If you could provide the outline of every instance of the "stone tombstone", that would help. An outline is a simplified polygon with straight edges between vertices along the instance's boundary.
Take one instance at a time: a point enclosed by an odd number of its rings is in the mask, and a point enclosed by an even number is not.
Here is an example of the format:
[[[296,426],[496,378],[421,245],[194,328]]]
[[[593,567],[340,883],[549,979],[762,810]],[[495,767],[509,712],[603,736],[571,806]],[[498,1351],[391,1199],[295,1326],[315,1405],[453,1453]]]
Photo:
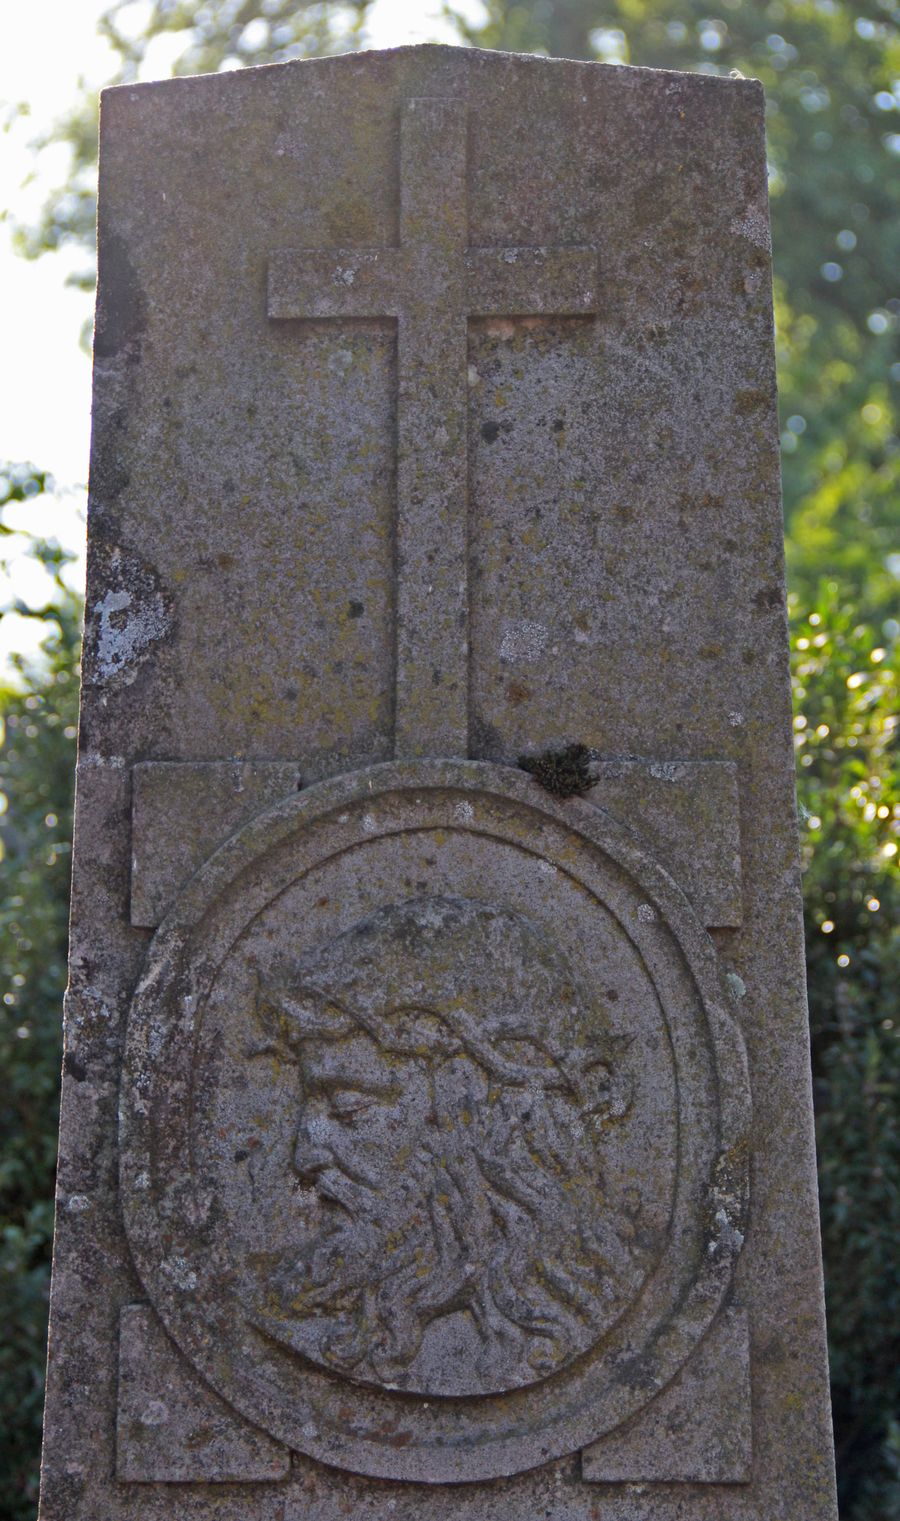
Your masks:
[[[755,82],[425,46],[115,89],[104,94],[87,618],[42,1521],[403,1521],[826,1521],[834,1515],[808,1062],[784,602],[762,95]]]

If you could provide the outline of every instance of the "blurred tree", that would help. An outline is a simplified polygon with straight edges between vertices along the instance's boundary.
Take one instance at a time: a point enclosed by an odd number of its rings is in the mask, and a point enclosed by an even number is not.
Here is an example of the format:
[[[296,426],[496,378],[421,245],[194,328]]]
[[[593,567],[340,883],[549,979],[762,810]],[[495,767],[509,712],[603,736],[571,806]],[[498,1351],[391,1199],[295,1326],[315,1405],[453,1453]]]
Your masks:
[[[896,1521],[900,1516],[900,1283],[896,1248],[900,1237],[900,899],[897,868],[900,833],[900,761],[896,654],[830,581],[811,609],[792,597],[792,662],[806,916],[807,964],[818,1121],[819,1168],[838,1476],[844,1521]]]
[[[48,603],[38,607],[15,601],[0,613],[15,611],[40,621],[45,629],[41,657],[32,663],[16,658],[12,678],[0,687],[0,954],[0,1208],[0,1273],[4,1310],[4,1334],[0,1344],[0,1468],[5,1480],[0,1497],[0,1514],[12,1521],[31,1521],[37,1501],[37,1461],[41,1424],[60,1064],[62,995],[65,985],[72,799],[78,696],[79,601],[61,578],[68,555],[52,541],[32,538],[31,551],[48,569]],[[0,469],[0,508],[37,499],[49,483],[44,475],[28,467]],[[0,571],[11,532],[0,517]]]

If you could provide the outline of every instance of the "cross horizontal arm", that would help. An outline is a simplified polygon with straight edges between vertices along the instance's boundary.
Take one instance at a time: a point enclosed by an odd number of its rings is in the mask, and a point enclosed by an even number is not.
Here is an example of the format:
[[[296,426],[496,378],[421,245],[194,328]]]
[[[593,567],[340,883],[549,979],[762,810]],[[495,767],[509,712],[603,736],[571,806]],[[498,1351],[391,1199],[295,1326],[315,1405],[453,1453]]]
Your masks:
[[[375,249],[278,251],[270,255],[268,271],[268,317],[278,319],[380,318],[397,315],[400,282],[398,278],[400,250],[389,248]]]
[[[597,250],[587,247],[506,247],[502,248],[470,248],[465,255],[468,313],[473,316],[563,316],[595,313],[598,303]]]

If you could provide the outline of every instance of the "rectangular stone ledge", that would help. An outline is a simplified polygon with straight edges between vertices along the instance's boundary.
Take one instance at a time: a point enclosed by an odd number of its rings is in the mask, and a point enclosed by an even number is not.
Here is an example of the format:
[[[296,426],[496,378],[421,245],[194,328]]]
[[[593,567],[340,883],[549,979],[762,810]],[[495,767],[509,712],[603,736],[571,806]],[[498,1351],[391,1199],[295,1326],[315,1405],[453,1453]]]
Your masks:
[[[711,1485],[746,1485],[752,1480],[752,1434],[749,1337],[746,1311],[733,1305],[721,1314],[681,1371],[648,1405],[627,1423],[582,1451],[582,1477],[589,1483],[685,1483]]]
[[[737,766],[725,761],[664,761],[630,758],[601,761],[597,767],[598,781],[589,800],[640,835],[675,878],[708,928],[735,928],[741,925],[741,876]],[[301,778],[299,762],[148,762],[133,767],[132,826],[131,923],[151,929],[162,921],[182,887],[219,845],[257,813],[298,789]]]
[[[152,929],[162,921],[183,885],[213,852],[254,815],[300,787],[301,775],[298,762],[148,762],[133,767],[132,822],[131,919],[133,925]]]
[[[707,928],[739,928],[742,921],[742,895],[738,779],[736,763],[725,761],[652,760],[639,758],[601,760],[596,768],[598,783],[588,795],[590,801],[639,834],[682,888]]]
[[[151,1307],[132,1303],[121,1310],[116,1453],[116,1478],[126,1483],[243,1483],[284,1479],[291,1470],[290,1451],[238,1415],[199,1378],[168,1337]]]

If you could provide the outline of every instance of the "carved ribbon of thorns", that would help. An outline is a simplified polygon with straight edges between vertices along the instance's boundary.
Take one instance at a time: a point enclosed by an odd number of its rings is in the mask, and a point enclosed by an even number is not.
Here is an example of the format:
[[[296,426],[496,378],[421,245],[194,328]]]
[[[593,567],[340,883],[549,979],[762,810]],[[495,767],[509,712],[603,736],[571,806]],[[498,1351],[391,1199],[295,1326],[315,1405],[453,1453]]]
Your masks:
[[[474,1019],[464,1009],[454,1009],[452,1014],[417,1005],[395,1006],[386,1017],[344,1006],[332,994],[311,985],[303,985],[290,992],[282,985],[264,993],[258,985],[253,1007],[262,1037],[245,1050],[248,1057],[271,1055],[294,1062],[300,1061],[300,1048],[305,1040],[337,1040],[355,1033],[365,1033],[386,1053],[409,1058],[443,1060],[466,1054],[499,1085],[561,1092],[575,1100],[582,1118],[607,1116],[616,1120],[627,1112],[632,1098],[630,1079],[615,1092],[611,1079],[620,1058],[632,1040],[603,1031],[596,1032],[590,1051],[574,1050],[568,1054],[556,1054],[526,1029],[506,1029],[501,1043],[542,1055],[544,1065],[515,1059],[498,1049],[500,1040],[490,1043],[482,1037]]]

